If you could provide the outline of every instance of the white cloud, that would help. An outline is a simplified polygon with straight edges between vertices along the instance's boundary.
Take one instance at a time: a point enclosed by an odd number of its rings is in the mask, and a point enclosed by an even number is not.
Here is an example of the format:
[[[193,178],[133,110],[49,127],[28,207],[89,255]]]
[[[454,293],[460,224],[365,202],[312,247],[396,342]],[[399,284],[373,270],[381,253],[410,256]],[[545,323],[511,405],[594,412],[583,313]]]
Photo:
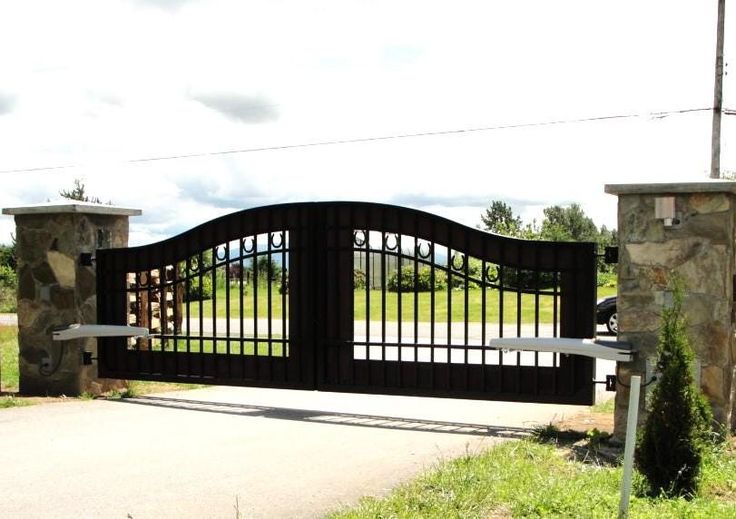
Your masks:
[[[254,205],[297,200],[350,199],[400,203],[433,210],[472,225],[491,199],[512,200],[526,217],[538,216],[545,204],[577,202],[600,224],[615,225],[615,198],[602,193],[604,183],[705,178],[709,159],[709,113],[675,116],[660,120],[637,119],[537,127],[139,163],[128,160],[378,136],[710,106],[716,7],[681,1],[620,1],[614,5],[575,0],[555,2],[323,1],[234,2],[230,1],[142,0],[117,2],[30,0],[0,4],[0,46],[5,49],[0,64],[6,72],[0,106],[0,141],[4,142],[0,170],[74,164],[80,167],[37,173],[3,173],[2,206],[42,202],[81,176],[91,193],[121,205],[143,208],[145,216],[132,220],[132,241],[138,243],[170,236],[216,215]],[[724,137],[723,168],[736,169],[734,152]],[[0,233],[7,237],[9,219],[1,220]],[[725,118],[724,135],[730,135],[733,124]],[[727,50],[736,48],[736,40],[727,38]],[[726,99],[734,88],[727,76]]]

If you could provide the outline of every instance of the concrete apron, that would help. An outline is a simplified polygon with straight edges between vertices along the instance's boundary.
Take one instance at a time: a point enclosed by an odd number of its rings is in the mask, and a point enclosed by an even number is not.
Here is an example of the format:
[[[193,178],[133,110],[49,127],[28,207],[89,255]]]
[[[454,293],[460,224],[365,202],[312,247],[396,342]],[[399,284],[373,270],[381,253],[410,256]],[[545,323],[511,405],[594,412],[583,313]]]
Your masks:
[[[212,387],[116,401],[79,401],[0,410],[0,489],[0,517],[92,518],[236,518],[236,501],[241,517],[318,517],[341,506],[354,504],[364,495],[383,495],[393,487],[445,459],[484,449],[499,441],[527,434],[534,426],[577,414],[584,408],[572,406],[329,393],[251,388]]]

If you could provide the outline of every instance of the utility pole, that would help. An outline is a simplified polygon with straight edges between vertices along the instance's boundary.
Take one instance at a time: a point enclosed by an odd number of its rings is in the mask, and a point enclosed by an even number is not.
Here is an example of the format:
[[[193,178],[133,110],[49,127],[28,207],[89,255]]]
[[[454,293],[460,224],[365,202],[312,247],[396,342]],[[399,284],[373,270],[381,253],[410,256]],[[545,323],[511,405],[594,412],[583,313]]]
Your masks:
[[[725,0],[718,0],[718,6],[717,34],[716,51],[715,76],[712,128],[711,166],[710,177],[715,179],[720,178],[721,126],[723,89],[724,62],[723,58],[724,36]]]

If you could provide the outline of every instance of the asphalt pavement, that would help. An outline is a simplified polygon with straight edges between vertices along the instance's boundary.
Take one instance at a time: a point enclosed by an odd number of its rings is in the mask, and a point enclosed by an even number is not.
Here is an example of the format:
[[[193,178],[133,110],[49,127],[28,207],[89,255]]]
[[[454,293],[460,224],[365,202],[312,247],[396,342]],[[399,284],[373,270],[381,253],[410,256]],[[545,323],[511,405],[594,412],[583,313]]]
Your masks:
[[[212,387],[122,400],[74,401],[0,410],[0,518],[264,518],[321,517],[328,511],[355,504],[364,495],[383,495],[393,487],[446,459],[487,448],[499,441],[527,435],[534,426],[577,414],[582,409],[574,406],[478,401],[248,388]]]

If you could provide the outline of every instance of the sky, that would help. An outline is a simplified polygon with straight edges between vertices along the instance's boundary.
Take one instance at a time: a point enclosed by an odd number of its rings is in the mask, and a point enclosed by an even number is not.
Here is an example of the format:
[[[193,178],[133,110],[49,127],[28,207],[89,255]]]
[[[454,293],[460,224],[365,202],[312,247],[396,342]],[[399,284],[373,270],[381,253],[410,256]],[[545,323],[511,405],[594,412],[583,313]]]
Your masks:
[[[717,0],[555,0],[481,1],[285,0],[4,0],[0,5],[0,208],[54,201],[79,178],[89,194],[119,206],[143,209],[143,215],[131,218],[131,245],[166,239],[217,216],[252,207],[292,201],[361,200],[415,207],[476,227],[492,200],[504,200],[526,221],[541,220],[543,207],[579,203],[596,224],[616,227],[616,197],[604,193],[604,184],[708,179],[709,170]],[[722,169],[735,172],[734,116],[724,116]],[[726,12],[725,60],[736,50],[736,39],[731,34],[736,12]],[[735,86],[729,74],[724,81],[724,106],[736,108]],[[9,215],[0,217],[0,242],[8,243],[15,224]]]

